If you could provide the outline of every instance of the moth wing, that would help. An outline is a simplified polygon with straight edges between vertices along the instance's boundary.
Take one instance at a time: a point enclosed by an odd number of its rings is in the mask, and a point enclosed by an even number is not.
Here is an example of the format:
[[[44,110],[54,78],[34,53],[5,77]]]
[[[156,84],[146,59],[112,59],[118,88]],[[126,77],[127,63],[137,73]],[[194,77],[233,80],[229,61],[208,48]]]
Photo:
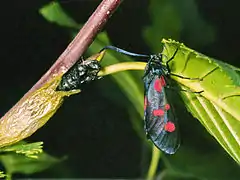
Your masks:
[[[177,122],[177,118],[175,117],[173,107],[168,103],[167,98],[167,90],[165,86],[166,84],[166,78],[162,75],[159,76],[155,75],[149,82],[145,82],[145,110],[144,115],[145,129],[147,136],[154,144],[158,148],[168,154],[174,154],[177,150],[179,148],[180,142],[179,128]]]

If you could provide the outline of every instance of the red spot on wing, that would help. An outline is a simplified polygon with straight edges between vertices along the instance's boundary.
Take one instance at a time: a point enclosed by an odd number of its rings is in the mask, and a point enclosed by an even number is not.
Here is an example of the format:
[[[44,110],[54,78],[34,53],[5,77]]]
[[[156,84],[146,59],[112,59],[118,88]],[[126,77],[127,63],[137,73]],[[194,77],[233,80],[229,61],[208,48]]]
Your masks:
[[[166,110],[169,110],[170,109],[170,105],[168,104],[166,104],[165,107]]]
[[[160,78],[160,82],[163,87],[166,86],[166,82],[164,78],[164,76],[161,76]]]
[[[164,110],[162,109],[155,109],[157,110],[153,110],[153,115],[156,116],[163,116],[164,114]]]
[[[170,132],[174,132],[176,128],[174,123],[172,122],[167,122],[165,125],[164,129],[166,130],[164,131]]]
[[[154,83],[154,88],[157,92],[161,92],[162,91],[162,87],[166,86],[166,82],[164,78],[164,76],[160,76],[160,78],[156,79]]]
[[[161,92],[162,90],[161,80],[160,79],[156,79],[154,83],[154,88],[157,92]]]
[[[147,97],[145,95],[144,100],[144,110],[146,110],[147,105],[148,101],[147,103]]]

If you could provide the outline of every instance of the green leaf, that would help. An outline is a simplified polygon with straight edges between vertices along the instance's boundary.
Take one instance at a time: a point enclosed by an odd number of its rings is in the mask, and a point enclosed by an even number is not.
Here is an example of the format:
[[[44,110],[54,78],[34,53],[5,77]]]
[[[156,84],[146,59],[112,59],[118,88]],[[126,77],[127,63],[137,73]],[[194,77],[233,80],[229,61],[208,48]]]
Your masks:
[[[236,162],[240,163],[240,113],[239,109],[240,105],[240,75],[233,66],[227,64],[206,56],[186,47],[182,44],[172,40],[167,40],[163,39],[162,43],[166,46],[162,53],[166,55],[163,61],[166,62],[174,53],[178,48],[178,51],[173,61],[170,62],[171,73],[177,74],[184,77],[194,78],[198,78],[203,80],[189,80],[172,76],[181,86],[182,90],[188,88],[193,92],[198,92],[203,91],[201,94],[181,91],[181,94],[188,109],[193,115],[196,118],[202,123],[209,132],[214,137]]]
[[[42,153],[38,155],[38,158],[29,158],[25,156],[17,154],[10,154],[2,155],[1,154],[0,159],[6,169],[7,173],[7,175],[11,177],[14,173],[32,174],[38,172],[40,172],[52,166],[57,163],[61,162],[63,160],[60,160],[49,155],[45,153]]]
[[[23,141],[18,142],[20,143],[12,144],[14,145],[4,147],[0,149],[0,153],[5,153],[2,155],[0,155],[0,160],[4,166],[7,171],[7,178],[11,178],[14,173],[33,174],[33,173],[42,171],[59,162],[63,160],[58,159],[43,152],[42,147],[43,142],[27,143]],[[0,174],[0,178],[2,176],[5,174]]]
[[[20,142],[15,144],[12,144],[14,145],[4,147],[0,149],[0,152],[14,152],[18,154],[22,154],[28,157],[33,158],[38,158],[37,154],[42,153],[43,151],[42,149],[43,145],[42,147],[43,142],[28,143],[28,144],[23,141]]]
[[[51,2],[40,9],[39,12],[44,18],[50,22],[55,23],[61,26],[73,28],[77,28],[77,30],[80,26],[80,25],[67,15],[64,11],[59,4],[60,3],[55,2]]]
[[[0,171],[0,178],[5,178],[6,176],[7,175],[3,173],[5,172]]]

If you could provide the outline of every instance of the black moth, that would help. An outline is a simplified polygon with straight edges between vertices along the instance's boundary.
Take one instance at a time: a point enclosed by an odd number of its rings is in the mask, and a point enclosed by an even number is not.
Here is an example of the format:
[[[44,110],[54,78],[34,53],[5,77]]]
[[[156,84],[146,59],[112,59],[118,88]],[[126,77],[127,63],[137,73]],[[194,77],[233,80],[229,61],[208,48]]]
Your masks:
[[[68,70],[62,77],[61,81],[56,90],[59,91],[68,91],[72,90],[81,89],[84,84],[88,83],[90,83],[88,82],[101,78],[97,76],[98,72],[101,70],[101,66],[98,60],[94,60],[86,59],[88,60],[83,60],[79,61]]]
[[[135,54],[113,46],[107,46],[102,49],[111,49],[120,53],[136,57],[146,58],[149,60],[146,66],[144,75],[143,79],[144,85],[144,125],[147,138],[151,140],[155,146],[164,152],[168,154],[174,154],[180,146],[180,139],[179,130],[176,117],[174,114],[172,106],[169,103],[167,99],[168,93],[168,88],[165,88],[169,85],[170,75],[175,75],[170,73],[170,70],[168,64],[174,57],[177,51],[175,53],[167,62],[165,66],[162,63],[162,54],[155,55],[151,55]]]
[[[157,55],[152,55],[145,69],[144,79],[143,77],[145,91],[144,92],[144,110],[145,130],[148,138],[154,143],[156,147],[168,154],[174,154],[180,146],[180,138],[179,129],[176,116],[174,115],[174,111],[172,105],[168,101],[169,89],[165,87],[169,86],[169,78],[170,72],[168,66],[162,65],[162,55],[161,54]]]

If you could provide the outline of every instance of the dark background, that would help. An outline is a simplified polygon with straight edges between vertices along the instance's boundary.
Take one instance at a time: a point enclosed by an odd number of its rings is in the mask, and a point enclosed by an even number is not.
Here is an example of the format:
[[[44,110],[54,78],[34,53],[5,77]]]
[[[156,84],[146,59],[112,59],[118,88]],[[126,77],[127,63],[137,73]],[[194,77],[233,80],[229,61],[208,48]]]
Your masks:
[[[65,103],[49,122],[26,141],[44,141],[44,150],[53,156],[60,157],[67,155],[68,159],[62,164],[42,172],[31,175],[31,177],[82,177],[95,178],[114,177],[137,178],[142,174],[142,143],[133,129],[128,117],[128,109],[120,104],[115,103],[100,91],[101,82],[96,82],[87,87],[85,91],[76,97],[67,99]],[[1,20],[1,61],[0,79],[1,83],[0,94],[0,114],[5,114],[33,85],[48,69],[63,51],[70,41],[68,29],[48,22],[38,13],[38,9],[50,1],[2,1],[0,14]],[[239,11],[240,1],[234,0],[230,1],[218,0],[205,1],[199,0],[195,3],[202,18],[213,26],[215,31],[215,40],[204,46],[197,45],[188,39],[186,32],[183,32],[178,40],[203,53],[239,67],[239,39],[240,35],[239,18]],[[150,3],[146,0],[124,1],[106,25],[105,29],[114,45],[136,52],[149,53],[150,49],[142,37],[142,27],[151,24],[147,7]],[[79,23],[84,23],[95,9],[100,1],[96,0],[74,0],[60,3],[66,12]],[[112,85],[118,97],[127,102],[126,98],[118,88]],[[189,135],[189,131],[185,128],[183,137]],[[107,77],[101,81],[110,82]],[[18,177],[26,177],[19,174]]]

